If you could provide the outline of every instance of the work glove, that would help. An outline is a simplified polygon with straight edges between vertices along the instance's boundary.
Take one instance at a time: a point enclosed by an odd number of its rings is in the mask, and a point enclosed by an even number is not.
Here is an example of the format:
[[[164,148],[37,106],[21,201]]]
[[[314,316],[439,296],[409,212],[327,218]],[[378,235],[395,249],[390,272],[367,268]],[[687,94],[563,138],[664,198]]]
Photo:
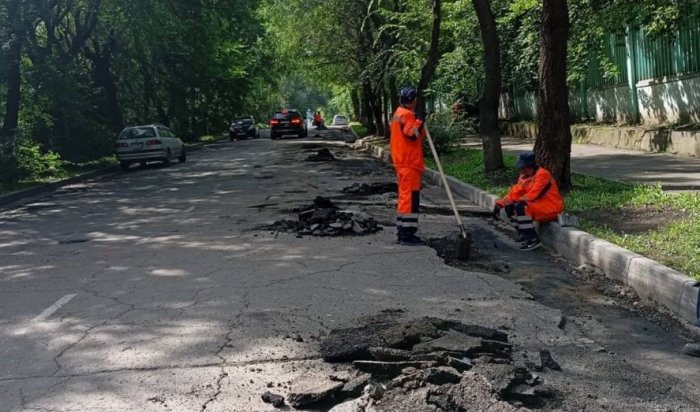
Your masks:
[[[500,218],[500,214],[503,206],[497,205],[494,208],[493,213],[493,217],[495,220],[499,220]]]

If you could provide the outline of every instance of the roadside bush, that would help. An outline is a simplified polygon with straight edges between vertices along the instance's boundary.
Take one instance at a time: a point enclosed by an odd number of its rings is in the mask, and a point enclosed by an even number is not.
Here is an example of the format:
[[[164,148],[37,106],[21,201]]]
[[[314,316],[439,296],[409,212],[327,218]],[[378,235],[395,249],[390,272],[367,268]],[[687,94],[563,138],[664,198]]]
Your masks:
[[[14,155],[13,144],[9,142],[0,142],[0,184],[5,185],[9,185],[19,180],[19,171],[16,157]]]
[[[21,140],[15,150],[21,180],[40,180],[52,177],[60,177],[64,172],[63,168],[64,162],[59,154],[51,151],[44,153],[39,145],[29,140]]]
[[[29,139],[24,138],[20,138],[11,142],[6,142],[0,146],[0,179],[3,184],[8,186],[23,181],[39,181],[49,178],[60,177],[65,174],[64,163],[59,154],[50,151],[45,153],[42,151],[40,145]]]
[[[428,119],[428,127],[435,144],[437,150],[440,155],[446,154],[454,147],[468,134],[469,128],[468,124],[464,121],[456,120],[451,112],[439,112],[431,115]]]

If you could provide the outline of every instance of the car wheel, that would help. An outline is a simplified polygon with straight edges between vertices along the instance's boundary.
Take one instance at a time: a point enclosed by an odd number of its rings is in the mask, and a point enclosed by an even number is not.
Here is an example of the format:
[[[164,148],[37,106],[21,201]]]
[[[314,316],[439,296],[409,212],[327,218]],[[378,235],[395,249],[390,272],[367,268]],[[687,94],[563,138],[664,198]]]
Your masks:
[[[179,162],[182,163],[186,162],[187,158],[187,155],[185,146],[182,146],[181,151],[179,158]]]
[[[170,149],[168,147],[166,154],[166,156],[163,162],[164,164],[164,166],[168,167],[172,165],[172,154]]]
[[[272,140],[276,140],[277,138],[277,137],[276,133],[272,132],[270,132],[270,139]]]
[[[120,164],[121,169],[125,171],[129,170],[130,168],[131,163],[128,161],[121,161]]]
[[[260,137],[260,133],[258,132],[257,131],[254,138],[257,139],[261,138]]]

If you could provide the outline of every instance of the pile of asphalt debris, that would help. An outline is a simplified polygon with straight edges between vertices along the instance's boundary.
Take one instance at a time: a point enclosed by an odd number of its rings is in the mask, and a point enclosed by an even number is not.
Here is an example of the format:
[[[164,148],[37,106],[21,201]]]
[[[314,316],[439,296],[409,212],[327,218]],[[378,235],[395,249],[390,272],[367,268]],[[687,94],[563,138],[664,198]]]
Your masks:
[[[305,160],[307,162],[326,162],[333,161],[337,160],[334,155],[327,148],[323,148],[318,151],[318,153],[313,155],[308,156]]]
[[[276,222],[264,229],[279,232],[293,232],[300,236],[308,235],[325,237],[332,236],[360,236],[372,234],[382,230],[381,226],[367,213],[339,209],[331,200],[323,197],[317,197],[312,205],[292,210],[298,214],[298,221],[284,220]]]
[[[468,325],[455,321],[427,318],[403,322],[376,320],[359,327],[333,330],[321,344],[320,351],[324,361],[335,364],[352,364],[352,369],[344,376],[334,375],[320,381],[293,383],[287,398],[269,391],[263,395],[263,401],[283,408],[286,400],[291,407],[304,409],[322,407],[333,412],[381,412],[412,411],[416,412],[515,411],[557,405],[558,392],[544,383],[543,378],[534,372],[562,370],[549,351],[543,350],[536,354],[523,352],[516,356],[505,332],[477,325]]]
[[[343,189],[343,192],[347,194],[367,196],[369,195],[373,195],[389,193],[398,193],[398,187],[397,183],[393,182],[385,183],[381,182],[379,183],[356,183],[350,186]]]

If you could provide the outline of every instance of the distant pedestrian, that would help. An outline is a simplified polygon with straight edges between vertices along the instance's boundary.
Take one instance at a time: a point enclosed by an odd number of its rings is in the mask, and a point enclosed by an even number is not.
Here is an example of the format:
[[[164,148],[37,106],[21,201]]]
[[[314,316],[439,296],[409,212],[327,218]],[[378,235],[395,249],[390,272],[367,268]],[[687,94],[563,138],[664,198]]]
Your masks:
[[[560,194],[557,183],[548,170],[536,164],[534,152],[524,152],[519,155],[517,166],[520,175],[517,184],[511,188],[508,194],[502,199],[498,200],[494,212],[494,217],[499,218],[501,210],[505,208],[507,216],[515,223],[520,236],[518,241],[522,243],[520,250],[533,250],[541,246],[539,237],[535,229],[534,222],[544,222],[556,220],[558,215],[563,212],[563,200]]]
[[[418,230],[420,199],[421,181],[425,166],[423,152],[423,141],[425,137],[424,122],[415,115],[418,98],[417,90],[413,87],[405,87],[400,94],[400,106],[393,115],[391,126],[391,154],[397,176],[399,192],[398,196],[397,219],[397,242],[404,245],[419,245],[424,243],[416,234]]]
[[[322,130],[325,129],[324,120],[320,112],[316,111],[313,116],[313,124],[318,130]]]

